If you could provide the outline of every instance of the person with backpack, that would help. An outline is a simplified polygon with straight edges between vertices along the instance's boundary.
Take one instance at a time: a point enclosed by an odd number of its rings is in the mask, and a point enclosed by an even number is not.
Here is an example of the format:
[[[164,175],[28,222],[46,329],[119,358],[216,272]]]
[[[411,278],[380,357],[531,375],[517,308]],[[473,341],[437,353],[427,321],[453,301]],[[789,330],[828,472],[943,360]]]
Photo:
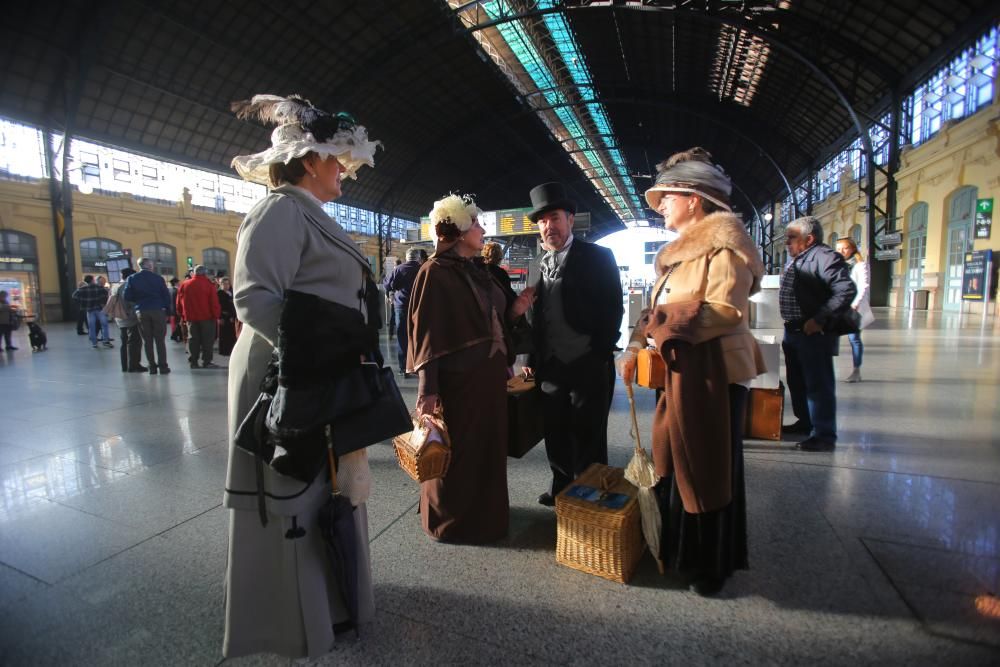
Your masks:
[[[128,302],[122,297],[122,292],[126,284],[125,280],[136,271],[130,268],[126,268],[121,271],[122,282],[114,289],[104,310],[106,315],[114,319],[119,329],[121,342],[120,355],[122,372],[145,372],[149,369],[141,364],[142,340],[139,329],[139,323],[134,304]]]

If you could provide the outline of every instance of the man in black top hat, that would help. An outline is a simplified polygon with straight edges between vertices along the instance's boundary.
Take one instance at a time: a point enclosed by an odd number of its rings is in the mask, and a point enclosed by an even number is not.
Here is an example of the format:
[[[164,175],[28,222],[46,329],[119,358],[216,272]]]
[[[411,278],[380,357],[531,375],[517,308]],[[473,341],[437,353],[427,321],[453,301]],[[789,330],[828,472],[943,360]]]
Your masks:
[[[550,490],[539,497],[539,504],[552,506],[556,495],[594,462],[607,464],[607,424],[615,378],[612,355],[619,337],[623,311],[619,273],[613,254],[607,249],[573,237],[572,231],[576,207],[559,183],[546,183],[531,189],[530,196],[533,209],[528,216],[538,227],[545,252],[529,266],[528,284],[536,288],[537,297],[528,315],[532,325],[534,350],[531,356],[530,371],[535,373],[543,395],[546,450],[553,476]]]

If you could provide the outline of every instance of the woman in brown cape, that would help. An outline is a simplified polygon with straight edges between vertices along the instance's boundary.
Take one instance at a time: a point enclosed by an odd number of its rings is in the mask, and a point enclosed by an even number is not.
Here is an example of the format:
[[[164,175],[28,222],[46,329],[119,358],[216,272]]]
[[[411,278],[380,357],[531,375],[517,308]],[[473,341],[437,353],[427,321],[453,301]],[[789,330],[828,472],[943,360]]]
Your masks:
[[[452,443],[452,459],[445,478],[422,483],[420,509],[423,529],[435,540],[463,543],[487,543],[501,539],[507,534],[509,506],[506,478],[507,423],[506,416],[506,369],[513,361],[507,323],[523,314],[530,305],[533,292],[527,289],[510,304],[500,286],[481,263],[472,261],[482,251],[484,231],[476,219],[480,212],[471,198],[452,194],[436,202],[430,216],[438,239],[435,253],[419,270],[411,292],[407,321],[409,341],[407,371],[419,373],[417,411],[424,415],[441,408]]]
[[[741,220],[730,211],[731,180],[703,149],[695,148],[676,154],[660,165],[655,183],[645,194],[649,207],[663,215],[666,227],[679,233],[678,238],[660,249],[654,262],[659,278],[655,286],[652,309],[645,311],[636,326],[629,347],[619,360],[619,370],[627,384],[635,375],[635,348],[644,347],[649,336],[667,365],[666,387],[658,402],[653,425],[653,452],[657,475],[663,478],[656,488],[663,510],[661,557],[673,570],[691,578],[691,590],[703,596],[717,593],[734,570],[748,567],[742,436],[749,382],[766,368],[748,324],[749,296],[759,289],[764,265]]]

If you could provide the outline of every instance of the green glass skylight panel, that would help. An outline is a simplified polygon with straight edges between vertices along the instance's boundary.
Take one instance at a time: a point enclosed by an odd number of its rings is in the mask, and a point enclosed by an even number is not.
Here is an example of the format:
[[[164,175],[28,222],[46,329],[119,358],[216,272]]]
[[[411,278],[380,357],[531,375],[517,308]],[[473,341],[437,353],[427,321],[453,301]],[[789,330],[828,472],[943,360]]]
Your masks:
[[[565,74],[556,75],[540,52],[537,45],[519,21],[510,21],[493,26],[549,108],[538,111],[552,113],[573,142],[560,142],[612,208],[624,219],[631,219],[643,206],[632,188],[625,160],[613,140],[613,131],[605,109],[596,99],[597,95],[589,70],[563,13],[554,12],[540,16],[548,32],[559,58],[565,67]],[[520,11],[505,0],[494,0],[479,3],[478,7],[492,20],[519,15]],[[560,5],[554,0],[540,0],[534,4],[538,10],[557,9]],[[595,140],[594,134],[608,136],[606,140]],[[575,88],[575,95],[568,94],[567,87]]]

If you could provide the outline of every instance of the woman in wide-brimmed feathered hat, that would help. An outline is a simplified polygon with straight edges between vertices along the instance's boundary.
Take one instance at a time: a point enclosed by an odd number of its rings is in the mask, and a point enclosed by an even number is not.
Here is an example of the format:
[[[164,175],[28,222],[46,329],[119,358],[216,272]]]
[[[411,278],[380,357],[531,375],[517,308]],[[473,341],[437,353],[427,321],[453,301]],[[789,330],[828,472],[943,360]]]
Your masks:
[[[302,98],[261,95],[233,106],[239,116],[276,124],[268,150],[234,158],[233,165],[244,179],[272,186],[270,193],[250,210],[238,232],[232,296],[242,328],[229,362],[229,434],[233,436],[256,400],[273,350],[279,345],[279,323],[286,294],[298,292],[359,311],[368,318],[363,294],[370,276],[369,264],[349,234],[323,210],[323,204],[340,197],[343,177],[353,177],[362,165],[372,166],[377,142],[368,140],[366,130],[347,114],[330,114],[318,109]],[[254,455],[232,444],[230,450],[224,505],[231,510],[224,649],[226,658],[265,651],[291,657],[317,657],[331,650],[335,633],[345,629],[350,615],[328,564],[318,528],[318,511],[330,496],[330,481],[326,467],[307,483],[264,466],[259,480]],[[353,505],[357,539],[359,622],[370,620],[374,612],[368,545],[367,503],[371,477],[364,448],[339,457],[337,484]],[[265,507],[259,508],[257,489],[262,481]],[[297,350],[300,355],[327,353],[325,349]],[[316,321],[296,324],[307,333]],[[283,328],[280,338],[292,333]]]

